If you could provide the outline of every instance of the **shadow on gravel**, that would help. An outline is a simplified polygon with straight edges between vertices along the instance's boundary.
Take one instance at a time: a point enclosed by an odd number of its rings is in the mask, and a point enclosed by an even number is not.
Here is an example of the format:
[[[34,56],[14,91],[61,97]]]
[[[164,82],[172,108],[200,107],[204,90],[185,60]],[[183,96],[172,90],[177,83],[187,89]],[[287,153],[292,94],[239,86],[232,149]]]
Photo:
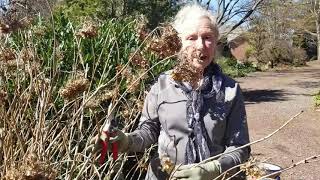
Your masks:
[[[296,82],[289,85],[292,85],[297,86],[301,88],[320,88],[320,81],[296,81]]]
[[[282,90],[243,90],[243,94],[245,99],[245,104],[254,104],[262,102],[279,101],[283,101],[287,99],[285,96],[286,95],[284,91]]]

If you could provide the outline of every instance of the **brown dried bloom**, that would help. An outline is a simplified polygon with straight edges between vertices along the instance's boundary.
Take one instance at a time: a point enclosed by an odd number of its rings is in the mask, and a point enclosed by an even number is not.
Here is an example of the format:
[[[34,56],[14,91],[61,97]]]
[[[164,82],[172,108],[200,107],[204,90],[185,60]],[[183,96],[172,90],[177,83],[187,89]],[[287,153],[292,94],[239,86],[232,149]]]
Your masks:
[[[7,98],[7,92],[3,91],[5,90],[0,89],[0,104],[4,104],[3,103]]]
[[[179,53],[178,58],[178,65],[174,67],[173,71],[171,75],[174,80],[180,82],[188,82],[192,85],[196,85],[202,77],[203,75],[203,71],[192,66],[190,62],[195,58],[201,58],[198,56],[200,56],[198,52],[194,50],[192,50],[192,55],[190,58],[187,54],[187,52],[189,49],[187,48],[186,50]]]
[[[140,51],[135,52],[131,53],[130,52],[129,59],[133,65],[134,65],[141,68],[145,69],[149,66],[149,62],[145,59]]]
[[[0,35],[3,34],[9,34],[9,33],[17,30],[20,29],[24,28],[30,25],[32,21],[32,18],[24,17],[26,18],[18,19],[20,20],[16,19],[12,19],[8,22],[6,23],[0,22]]]
[[[17,70],[15,69],[20,68],[24,65],[18,58],[17,60],[17,56],[14,50],[10,48],[2,48],[0,51],[0,71],[6,71]]]
[[[5,175],[5,179],[10,180],[55,180],[57,175],[57,173],[52,166],[48,162],[40,161],[38,157],[34,154],[30,153],[24,160],[21,166],[17,168],[12,167]]]
[[[119,72],[122,76],[127,77],[131,75],[131,69],[127,67],[124,67],[124,65],[120,64],[116,66],[116,74],[119,74]]]
[[[106,90],[99,93],[92,98],[87,102],[85,106],[86,108],[95,109],[99,107],[100,107],[101,104],[110,100],[114,97],[116,97],[116,91],[114,90]]]
[[[60,94],[64,99],[69,100],[76,98],[78,95],[84,92],[88,89],[89,85],[89,80],[83,77],[83,75],[77,75],[74,79],[70,79],[67,83],[64,88],[60,89]]]
[[[13,49],[9,48],[3,48],[5,49],[1,49],[0,52],[0,61],[4,61],[2,62],[1,63],[5,62],[4,63],[9,61],[14,60],[16,59],[16,55]]]
[[[180,51],[182,44],[181,45],[181,40],[178,35],[178,34],[171,25],[166,25],[163,29],[161,33],[161,37],[159,38],[153,38],[149,43],[147,46],[147,49],[157,54],[160,58],[165,58],[174,55],[178,52]]]
[[[82,27],[76,35],[83,38],[92,38],[96,37],[98,33],[98,29],[96,25],[91,21],[86,21],[83,25]]]
[[[19,52],[21,53],[16,54],[14,50],[10,48],[3,48],[0,52],[0,71],[14,71],[18,69],[30,70],[30,72],[37,72],[40,68],[40,63],[37,58],[37,57],[34,52],[35,51],[30,48],[25,48],[25,47]]]
[[[241,171],[244,171],[245,172],[248,179],[258,179],[267,174],[265,171],[260,168],[259,168],[258,164],[260,163],[254,158],[250,158],[248,162],[244,164],[240,167]]]
[[[0,23],[0,36],[2,34],[6,34],[10,33],[10,26],[6,24]]]
[[[160,157],[161,165],[162,169],[161,169],[162,171],[167,173],[170,174],[173,170],[175,167],[174,163],[170,160],[169,156],[165,155],[164,155]]]

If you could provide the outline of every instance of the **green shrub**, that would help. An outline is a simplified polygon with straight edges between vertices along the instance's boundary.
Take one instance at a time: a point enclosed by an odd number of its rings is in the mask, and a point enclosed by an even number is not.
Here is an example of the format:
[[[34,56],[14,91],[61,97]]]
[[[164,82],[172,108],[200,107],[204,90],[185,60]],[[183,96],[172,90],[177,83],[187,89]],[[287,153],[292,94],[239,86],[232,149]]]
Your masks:
[[[320,107],[320,90],[318,93],[313,96],[314,103],[315,107]]]
[[[223,57],[221,57],[217,59],[217,62],[221,67],[224,73],[230,76],[231,77],[242,77],[247,75],[248,73],[253,72],[257,70],[250,62],[238,63],[235,59]]]

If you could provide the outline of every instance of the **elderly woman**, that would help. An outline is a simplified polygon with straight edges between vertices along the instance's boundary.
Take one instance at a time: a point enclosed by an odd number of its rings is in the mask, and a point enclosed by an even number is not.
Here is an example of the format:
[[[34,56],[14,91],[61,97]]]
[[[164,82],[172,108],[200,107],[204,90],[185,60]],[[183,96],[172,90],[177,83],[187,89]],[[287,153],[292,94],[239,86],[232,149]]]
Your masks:
[[[173,163],[176,167],[181,166],[173,173],[173,178],[178,179],[188,179],[192,180],[201,179],[213,179],[226,170],[247,160],[251,148],[235,149],[249,142],[245,108],[243,98],[239,84],[222,73],[220,68],[214,61],[215,51],[219,32],[213,16],[209,12],[198,5],[188,5],[181,9],[176,16],[173,26],[178,33],[182,43],[181,51],[186,61],[196,72],[200,72],[200,77],[194,77],[197,81],[181,82],[174,80],[171,70],[160,75],[157,82],[153,85],[145,100],[143,110],[138,129],[131,133],[126,134],[117,130],[117,136],[113,139],[118,141],[120,151],[129,151],[134,152],[143,151],[153,144],[158,143],[158,155],[151,160],[146,179],[166,179],[170,176],[161,168],[161,160],[164,159]],[[226,153],[216,159],[201,164],[197,166],[192,165],[202,161],[221,153]]]

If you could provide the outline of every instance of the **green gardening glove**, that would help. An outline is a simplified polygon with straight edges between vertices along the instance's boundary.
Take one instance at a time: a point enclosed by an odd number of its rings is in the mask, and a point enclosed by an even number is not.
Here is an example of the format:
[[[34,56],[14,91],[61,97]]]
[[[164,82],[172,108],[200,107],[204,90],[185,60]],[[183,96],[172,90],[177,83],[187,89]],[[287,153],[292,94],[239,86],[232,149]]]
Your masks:
[[[219,161],[215,160],[211,161],[209,161],[209,162],[198,165],[193,164],[183,165],[177,169],[177,170],[173,175],[173,179],[193,180],[212,180],[220,175],[220,169],[221,169]]]

